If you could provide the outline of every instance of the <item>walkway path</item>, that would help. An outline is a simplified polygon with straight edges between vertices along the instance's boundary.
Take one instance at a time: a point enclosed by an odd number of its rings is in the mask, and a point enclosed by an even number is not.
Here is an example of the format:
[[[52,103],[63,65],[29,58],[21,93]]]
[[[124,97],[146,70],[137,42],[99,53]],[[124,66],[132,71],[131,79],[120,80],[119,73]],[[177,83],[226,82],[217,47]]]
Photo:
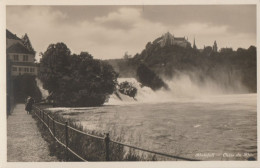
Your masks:
[[[28,115],[24,109],[24,104],[18,104],[14,109],[12,115],[9,116],[7,120],[7,162],[38,162],[59,161],[56,157],[50,155],[47,142],[42,138],[40,133],[37,127],[36,122],[31,115]]]

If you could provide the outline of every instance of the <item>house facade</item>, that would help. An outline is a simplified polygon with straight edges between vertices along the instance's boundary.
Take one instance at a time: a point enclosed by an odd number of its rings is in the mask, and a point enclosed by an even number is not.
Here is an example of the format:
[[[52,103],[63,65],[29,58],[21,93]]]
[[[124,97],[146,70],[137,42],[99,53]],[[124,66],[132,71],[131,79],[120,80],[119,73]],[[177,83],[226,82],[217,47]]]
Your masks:
[[[11,76],[16,76],[25,74],[36,75],[37,75],[37,68],[34,62],[35,62],[35,52],[31,46],[28,36],[25,33],[25,36],[21,39],[19,38],[8,30],[6,30],[6,48],[7,60],[9,63]],[[29,45],[31,47],[28,47],[28,43]]]

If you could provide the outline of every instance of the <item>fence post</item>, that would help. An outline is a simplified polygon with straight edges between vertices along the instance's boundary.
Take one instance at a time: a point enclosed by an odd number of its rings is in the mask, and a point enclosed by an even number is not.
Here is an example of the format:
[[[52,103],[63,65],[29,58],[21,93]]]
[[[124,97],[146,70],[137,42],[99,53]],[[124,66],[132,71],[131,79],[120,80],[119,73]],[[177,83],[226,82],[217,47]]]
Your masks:
[[[49,115],[47,115],[47,123],[49,129]]]
[[[65,131],[66,145],[66,159],[68,162],[68,123],[66,120],[65,125]]]
[[[106,156],[106,161],[109,161],[110,160],[109,155],[109,141],[110,143],[109,133],[106,133],[106,136],[104,140],[105,140]]]
[[[55,138],[55,125],[54,118],[52,118],[53,120],[53,124],[52,122],[53,126],[53,134]]]

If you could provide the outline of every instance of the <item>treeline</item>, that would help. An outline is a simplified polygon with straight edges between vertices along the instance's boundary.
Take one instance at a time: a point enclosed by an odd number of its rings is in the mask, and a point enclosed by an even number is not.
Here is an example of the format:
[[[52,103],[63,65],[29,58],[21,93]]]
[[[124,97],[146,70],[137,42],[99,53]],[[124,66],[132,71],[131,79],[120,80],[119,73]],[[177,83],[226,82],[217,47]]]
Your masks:
[[[168,45],[161,47],[158,43],[152,42],[154,43],[149,42],[141,53],[137,53],[133,58],[117,60],[111,60],[108,62],[117,66],[120,76],[124,77],[137,77],[135,73],[131,76],[127,73],[123,73],[126,71],[136,72],[140,64],[144,64],[148,67],[154,72],[158,75],[165,78],[171,78],[175,76],[179,72],[192,72],[197,74],[200,81],[210,78],[214,81],[221,84],[226,85],[232,85],[236,82],[235,78],[240,80],[244,86],[246,86],[249,92],[256,92],[256,47],[251,46],[247,49],[239,48],[235,51],[230,48],[224,48],[219,51],[221,52],[214,52],[211,47],[205,47],[204,50],[200,50],[194,49],[190,47],[185,48],[175,45]],[[123,66],[119,64],[123,62]]]
[[[112,66],[103,61],[95,59],[87,52],[82,52],[80,55],[72,54],[69,48],[63,43],[59,43],[55,44],[51,44],[43,54],[42,52],[42,59],[40,60],[40,64],[39,77],[43,84],[43,88],[47,90],[50,94],[49,99],[52,99],[57,106],[95,106],[102,105],[105,101],[110,93],[112,94],[116,86],[118,74],[114,70]]]

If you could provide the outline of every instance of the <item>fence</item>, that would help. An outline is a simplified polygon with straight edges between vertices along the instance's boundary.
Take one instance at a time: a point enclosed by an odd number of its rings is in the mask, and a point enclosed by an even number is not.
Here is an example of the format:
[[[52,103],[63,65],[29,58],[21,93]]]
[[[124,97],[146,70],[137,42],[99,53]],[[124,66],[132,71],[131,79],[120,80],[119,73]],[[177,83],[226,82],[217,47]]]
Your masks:
[[[68,159],[68,152],[75,156],[78,160],[85,161],[113,161],[132,160],[130,161],[139,160],[157,160],[157,157],[165,157],[176,160],[195,161],[199,161],[199,160],[182,157],[149,150],[122,143],[117,141],[111,140],[108,133],[103,137],[98,136],[84,132],[82,127],[77,129],[73,127],[80,127],[74,123],[69,123],[67,122],[63,123],[56,120],[47,113],[36,106],[33,106],[34,113],[39,119],[48,129],[51,134],[56,141],[66,149],[66,159]],[[144,155],[142,152],[142,157],[140,157],[140,153],[136,152],[137,150],[139,151],[148,153],[148,155]],[[127,146],[128,150],[123,149]]]

